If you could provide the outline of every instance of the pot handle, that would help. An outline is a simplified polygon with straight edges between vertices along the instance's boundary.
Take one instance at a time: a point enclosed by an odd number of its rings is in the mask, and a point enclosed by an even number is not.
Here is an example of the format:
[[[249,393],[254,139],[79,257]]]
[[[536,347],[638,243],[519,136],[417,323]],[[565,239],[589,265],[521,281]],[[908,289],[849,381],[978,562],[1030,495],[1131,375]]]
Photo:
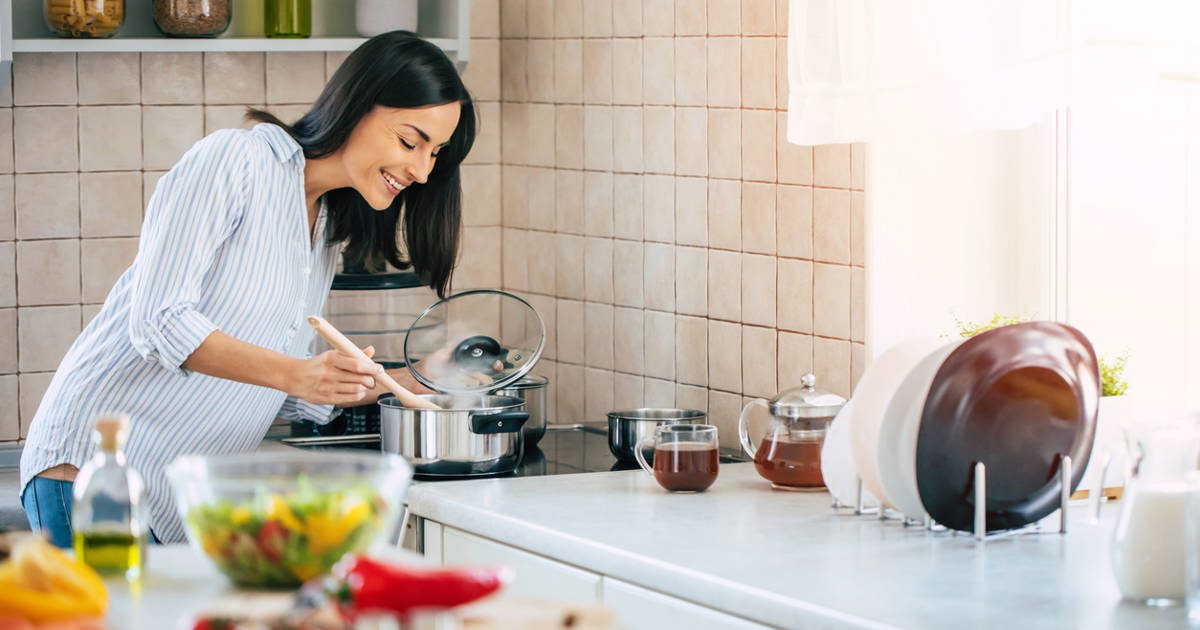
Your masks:
[[[738,425],[738,433],[740,444],[748,456],[752,459],[756,457],[756,450],[750,440],[748,432],[749,428],[748,423],[749,418],[748,413],[753,406],[760,406],[769,412],[769,408],[766,399],[758,398],[745,405],[739,416]]]
[[[481,435],[521,432],[523,424],[529,419],[529,413],[525,411],[509,411],[489,414],[472,414],[470,418],[470,432]]]
[[[654,446],[655,437],[647,436],[642,438],[635,444],[634,451],[635,458],[641,468],[645,471],[647,475],[653,478],[653,469],[647,461],[643,453],[643,447],[647,445]]]

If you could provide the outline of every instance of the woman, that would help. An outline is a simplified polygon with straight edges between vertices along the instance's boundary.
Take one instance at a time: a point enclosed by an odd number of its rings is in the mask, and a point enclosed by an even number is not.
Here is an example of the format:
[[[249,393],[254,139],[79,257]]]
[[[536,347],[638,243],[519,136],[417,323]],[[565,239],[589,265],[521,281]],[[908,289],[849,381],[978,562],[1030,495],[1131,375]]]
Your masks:
[[[55,545],[70,546],[71,481],[93,452],[90,422],[101,413],[126,412],[134,419],[125,452],[131,465],[145,477],[151,535],[167,543],[185,539],[164,470],[180,454],[254,451],[276,417],[328,422],[336,405],[348,406],[374,401],[379,365],[329,352],[305,359],[312,334],[305,317],[321,312],[342,247],[348,258],[414,268],[443,297],[449,285],[459,243],[461,208],[459,166],[474,141],[475,115],[471,99],[449,59],[439,49],[407,32],[391,32],[368,40],[346,59],[308,113],[290,128],[266,112],[251,110],[248,117],[261,122],[250,130],[220,130],[197,142],[160,181],[148,205],[137,257],[113,288],[99,314],[79,336],[62,361],[31,424],[21,459],[22,502],[33,528],[48,530]]]

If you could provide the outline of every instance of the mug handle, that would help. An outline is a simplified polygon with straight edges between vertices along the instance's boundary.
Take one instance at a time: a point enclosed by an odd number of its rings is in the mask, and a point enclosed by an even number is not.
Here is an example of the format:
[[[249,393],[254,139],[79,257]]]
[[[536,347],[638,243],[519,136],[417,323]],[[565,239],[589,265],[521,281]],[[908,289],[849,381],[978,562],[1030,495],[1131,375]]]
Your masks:
[[[635,458],[641,468],[645,471],[647,475],[653,478],[653,470],[645,458],[643,452],[643,445],[649,444],[653,444],[654,439],[648,436],[640,439],[635,446],[634,451]]]
[[[750,440],[748,433],[748,413],[751,408],[755,406],[760,406],[769,412],[769,408],[766,399],[758,398],[745,405],[739,417],[738,424],[738,430],[739,442],[746,453],[752,460],[756,455],[756,450]]]

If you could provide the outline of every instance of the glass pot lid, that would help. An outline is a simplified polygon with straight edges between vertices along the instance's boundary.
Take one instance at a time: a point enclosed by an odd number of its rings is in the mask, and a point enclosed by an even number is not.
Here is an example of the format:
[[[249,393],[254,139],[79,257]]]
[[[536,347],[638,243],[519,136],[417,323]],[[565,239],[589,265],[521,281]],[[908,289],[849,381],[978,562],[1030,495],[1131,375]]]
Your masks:
[[[484,393],[502,388],[522,378],[534,367],[544,348],[545,328],[542,318],[528,302],[512,294],[494,290],[476,290],[459,293],[436,302],[417,317],[404,340],[404,357],[410,371],[419,382],[433,390],[453,394]]]

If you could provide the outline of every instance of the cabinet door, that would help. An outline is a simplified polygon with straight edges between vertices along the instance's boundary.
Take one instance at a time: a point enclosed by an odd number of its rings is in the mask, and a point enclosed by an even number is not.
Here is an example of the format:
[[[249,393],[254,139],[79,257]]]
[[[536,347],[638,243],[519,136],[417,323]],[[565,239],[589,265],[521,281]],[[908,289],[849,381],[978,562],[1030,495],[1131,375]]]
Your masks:
[[[767,630],[768,627],[737,617],[608,577],[603,577],[601,604],[616,614],[620,627],[627,630],[660,630],[664,628],[759,630]]]
[[[515,580],[503,591],[506,596],[528,597],[563,602],[594,604],[598,601],[600,576],[568,565],[500,543],[445,526],[442,539],[443,560],[446,565],[467,564],[497,564],[511,567],[515,573]]]

